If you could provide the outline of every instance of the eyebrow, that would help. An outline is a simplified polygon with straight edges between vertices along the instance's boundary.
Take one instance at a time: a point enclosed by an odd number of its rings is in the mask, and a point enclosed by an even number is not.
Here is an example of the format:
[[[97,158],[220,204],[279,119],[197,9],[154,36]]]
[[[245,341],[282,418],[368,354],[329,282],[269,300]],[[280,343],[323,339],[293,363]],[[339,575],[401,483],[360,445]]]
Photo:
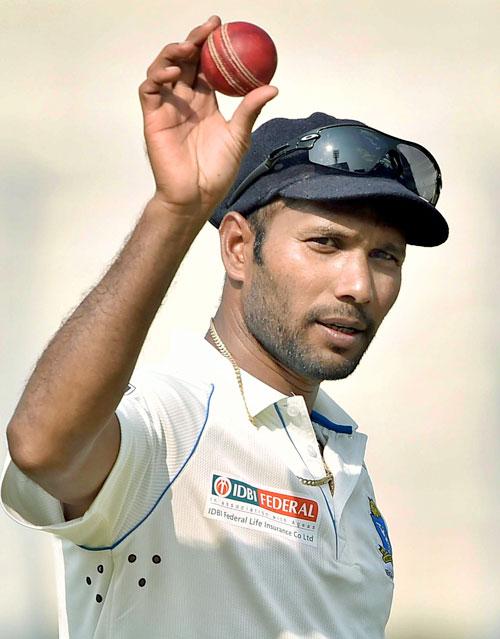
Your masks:
[[[315,233],[327,235],[334,235],[341,238],[352,239],[356,236],[356,232],[348,232],[337,226],[333,224],[321,224],[305,228],[304,231],[306,233]]]

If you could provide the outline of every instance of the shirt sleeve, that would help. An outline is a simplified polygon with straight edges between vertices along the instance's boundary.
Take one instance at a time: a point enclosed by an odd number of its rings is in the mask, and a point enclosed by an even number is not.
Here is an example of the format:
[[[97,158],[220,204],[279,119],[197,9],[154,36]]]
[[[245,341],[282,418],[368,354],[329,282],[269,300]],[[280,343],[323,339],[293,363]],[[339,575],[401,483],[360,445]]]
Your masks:
[[[169,400],[169,393],[163,393],[164,403],[158,402],[158,389],[149,383],[147,373],[133,377],[127,392],[116,409],[116,414],[120,423],[121,439],[119,454],[111,471],[96,498],[83,516],[69,521],[65,521],[61,503],[18,469],[8,457],[4,472],[1,490],[2,504],[8,515],[18,522],[28,527],[50,533],[79,545],[91,548],[104,548],[113,546],[138,522],[144,517],[168,481],[168,470],[166,460],[165,414],[169,408],[162,405]],[[175,402],[175,398],[170,395],[170,400]]]

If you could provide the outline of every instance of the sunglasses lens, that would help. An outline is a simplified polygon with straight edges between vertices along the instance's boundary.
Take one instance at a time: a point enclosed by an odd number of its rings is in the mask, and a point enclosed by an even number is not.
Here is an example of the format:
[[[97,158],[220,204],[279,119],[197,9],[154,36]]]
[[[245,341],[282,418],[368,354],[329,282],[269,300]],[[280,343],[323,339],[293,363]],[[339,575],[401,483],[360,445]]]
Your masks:
[[[368,173],[382,177],[397,179],[408,188],[432,203],[436,202],[438,193],[437,184],[438,174],[435,166],[428,156],[415,147],[402,143],[395,144],[395,140],[388,136],[366,128],[351,126],[342,126],[322,129],[320,137],[309,151],[309,160],[316,164],[329,167],[336,170],[362,174]]]
[[[311,162],[339,170],[363,173],[370,171],[386,153],[389,147],[385,139],[369,130],[358,127],[350,127],[344,126],[321,130],[321,136],[309,152],[309,158]]]
[[[428,201],[434,204],[437,200],[438,192],[437,185],[438,175],[436,167],[431,161],[428,156],[417,148],[400,142],[397,146],[402,163],[402,182],[410,188],[413,183],[414,187],[413,190]]]

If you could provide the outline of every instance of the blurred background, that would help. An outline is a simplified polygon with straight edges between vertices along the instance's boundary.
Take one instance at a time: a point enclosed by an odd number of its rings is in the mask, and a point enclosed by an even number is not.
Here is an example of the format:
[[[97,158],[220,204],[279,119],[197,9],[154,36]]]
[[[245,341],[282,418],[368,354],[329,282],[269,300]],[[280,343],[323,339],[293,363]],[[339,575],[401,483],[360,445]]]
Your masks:
[[[1,0],[0,195],[0,343],[1,347],[0,422],[3,432],[33,366],[55,330],[109,266],[154,190],[144,147],[137,89],[149,64],[167,42],[183,40],[191,28],[216,12],[224,21],[245,20],[266,28],[276,42],[280,60],[274,81],[281,93],[264,111],[258,122],[277,116],[304,117],[317,110],[357,120],[428,147],[441,164],[444,185],[439,207],[452,227],[449,242],[436,249],[409,247],[401,296],[355,374],[344,381],[326,383],[327,390],[355,418],[369,437],[367,459],[381,510],[388,521],[395,555],[396,589],[387,639],[491,639],[500,637],[498,465],[498,312],[498,188],[499,4],[485,0],[353,1],[322,0],[176,1],[78,0]],[[57,625],[54,573],[50,539],[17,526],[0,513],[0,636],[10,639],[56,639]],[[203,333],[220,297],[223,273],[219,259],[217,231],[207,226],[193,245],[150,331],[139,362],[157,363],[165,356],[173,330],[183,327]],[[221,109],[229,117],[238,101],[232,98],[220,98]],[[6,454],[2,436],[0,462]]]

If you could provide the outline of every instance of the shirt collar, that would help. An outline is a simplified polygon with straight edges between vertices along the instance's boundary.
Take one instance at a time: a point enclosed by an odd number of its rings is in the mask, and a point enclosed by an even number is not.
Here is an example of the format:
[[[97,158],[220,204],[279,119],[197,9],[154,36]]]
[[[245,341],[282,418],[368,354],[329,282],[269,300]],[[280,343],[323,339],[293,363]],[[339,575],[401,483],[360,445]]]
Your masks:
[[[241,371],[244,392],[250,414],[255,417],[270,406],[289,397],[287,395],[273,388],[244,370]]]
[[[173,339],[168,358],[169,366],[176,371],[188,374],[196,365],[196,370],[206,376],[213,377],[214,372],[219,376],[223,376],[228,383],[234,383],[235,389],[239,393],[235,372],[230,360],[219,351],[202,336],[188,332],[177,332]],[[241,368],[241,374],[245,398],[251,415],[256,416],[271,405],[288,397]]]
[[[329,430],[334,430],[337,432],[344,432],[348,433],[350,431],[336,428],[332,426],[348,427],[352,428],[353,433],[358,427],[356,422],[320,387],[313,408],[313,415],[316,413],[326,418],[331,424],[321,423]]]
[[[176,333],[172,340],[169,357],[169,363],[175,370],[182,370],[192,374],[194,367],[198,372],[206,371],[211,377],[216,370],[218,375],[222,375],[231,384],[231,377],[234,381],[236,392],[239,390],[234,369],[230,361],[202,336],[185,331]],[[279,402],[283,405],[289,397],[241,368],[241,375],[246,402],[251,415],[255,417],[272,405]],[[334,426],[346,426],[356,430],[357,425],[323,389],[319,388],[313,408],[314,413],[325,418],[324,426],[330,430],[338,430],[329,426],[328,421]]]

